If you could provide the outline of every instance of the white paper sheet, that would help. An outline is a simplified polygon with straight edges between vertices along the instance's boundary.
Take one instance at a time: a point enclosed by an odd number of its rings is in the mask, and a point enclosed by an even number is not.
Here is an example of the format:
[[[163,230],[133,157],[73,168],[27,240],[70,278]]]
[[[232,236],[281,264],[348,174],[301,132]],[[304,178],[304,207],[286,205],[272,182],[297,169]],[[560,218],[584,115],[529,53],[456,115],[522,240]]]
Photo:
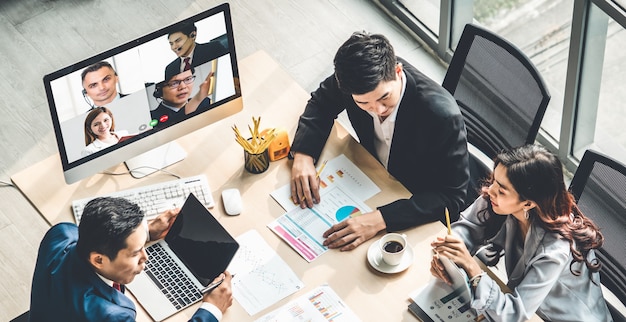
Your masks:
[[[270,247],[256,230],[250,230],[235,239],[241,245],[227,270],[236,275],[233,279],[232,288],[234,297],[251,316],[255,314],[293,293],[303,288],[304,284],[282,258]]]
[[[357,216],[363,213],[369,212],[371,209],[360,200],[352,196],[339,185],[326,187],[324,198],[320,203],[315,205],[311,208],[305,208],[295,207],[277,219],[267,225],[270,229],[286,242],[306,260],[310,262],[315,259],[328,250],[327,246],[323,246],[323,233],[333,225],[347,218]]]
[[[328,285],[322,285],[312,291],[256,320],[255,322],[277,322],[290,321],[325,322],[333,321],[334,322],[355,322],[360,320],[354,313]]]
[[[354,196],[360,200],[367,200],[382,190],[377,185],[351,161],[346,156],[342,154],[333,159],[329,160],[320,175],[320,196],[323,202],[325,195],[330,188],[339,186],[344,191],[350,191]],[[271,196],[287,211],[299,207],[292,202],[290,183],[270,193]]]

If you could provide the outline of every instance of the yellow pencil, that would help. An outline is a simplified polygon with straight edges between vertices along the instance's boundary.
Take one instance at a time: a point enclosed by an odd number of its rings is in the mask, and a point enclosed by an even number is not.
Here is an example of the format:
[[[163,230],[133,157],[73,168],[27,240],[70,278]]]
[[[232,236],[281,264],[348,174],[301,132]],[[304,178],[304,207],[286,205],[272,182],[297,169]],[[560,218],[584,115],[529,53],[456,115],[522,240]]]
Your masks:
[[[317,172],[316,177],[317,178],[319,178],[325,166],[326,166],[327,160],[324,160],[322,164]]]
[[[448,231],[448,235],[451,235],[451,226],[449,214],[448,208],[446,206],[445,210],[446,222]]]
[[[316,175],[316,179],[318,179],[320,176],[327,162],[327,160],[325,160],[317,171]],[[302,199],[303,201],[306,200],[306,196],[303,196]]]

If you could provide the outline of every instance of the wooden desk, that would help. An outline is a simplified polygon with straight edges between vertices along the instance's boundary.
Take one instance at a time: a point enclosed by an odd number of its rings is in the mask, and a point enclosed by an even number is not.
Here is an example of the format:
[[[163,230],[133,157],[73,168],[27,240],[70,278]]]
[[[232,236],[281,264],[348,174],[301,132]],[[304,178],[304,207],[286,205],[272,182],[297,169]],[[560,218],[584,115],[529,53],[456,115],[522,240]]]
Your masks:
[[[180,163],[170,166],[167,170],[184,177],[202,173],[206,174],[217,204],[211,211],[234,237],[252,229],[257,230],[269,245],[285,260],[305,284],[305,288],[251,317],[236,301],[224,316],[224,321],[251,321],[327,282],[363,321],[416,321],[407,309],[409,293],[425,283],[430,277],[431,242],[436,235],[445,235],[445,227],[437,222],[406,231],[409,243],[415,251],[414,262],[406,271],[389,276],[371,269],[366,258],[367,249],[376,237],[350,252],[329,251],[309,264],[267,228],[267,224],[285,212],[268,194],[289,182],[291,163],[285,159],[273,162],[265,173],[254,175],[243,170],[243,151],[235,142],[231,126],[236,123],[241,129],[251,123],[251,116],[262,116],[261,127],[284,127],[293,139],[298,117],[302,112],[309,95],[300,87],[264,52],[258,52],[240,61],[241,84],[244,97],[244,108],[242,112],[181,138],[177,141],[188,151],[188,157]],[[139,180],[128,176],[96,175],[71,185],[65,185],[58,155],[54,155],[10,178],[50,224],[73,220],[70,207],[72,200],[173,179],[169,175],[158,173]],[[400,198],[409,197],[410,193],[399,183],[337,123],[321,158],[328,159],[343,153],[381,187],[382,192],[365,202],[372,208]],[[220,197],[221,190],[233,187],[240,189],[245,208],[241,215],[232,217],[225,215]],[[170,318],[168,321],[185,321],[195,312],[199,303]],[[151,320],[139,305],[138,321]],[[110,170],[117,172],[126,171],[125,166],[121,165]]]

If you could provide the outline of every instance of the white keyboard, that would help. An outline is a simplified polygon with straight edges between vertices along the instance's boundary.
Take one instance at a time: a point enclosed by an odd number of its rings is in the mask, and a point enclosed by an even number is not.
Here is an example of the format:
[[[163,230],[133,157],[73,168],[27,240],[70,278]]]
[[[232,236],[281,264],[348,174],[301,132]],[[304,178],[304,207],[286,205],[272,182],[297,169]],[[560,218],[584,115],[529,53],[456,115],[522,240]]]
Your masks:
[[[144,212],[146,219],[150,220],[154,218],[159,214],[169,209],[181,207],[189,194],[192,193],[208,208],[214,207],[214,201],[205,175],[197,175],[199,176],[188,177],[126,190],[119,191],[107,194],[72,201],[72,209],[77,223],[79,223],[81,218],[84,206],[91,200],[97,197],[120,197],[125,198],[139,205]]]

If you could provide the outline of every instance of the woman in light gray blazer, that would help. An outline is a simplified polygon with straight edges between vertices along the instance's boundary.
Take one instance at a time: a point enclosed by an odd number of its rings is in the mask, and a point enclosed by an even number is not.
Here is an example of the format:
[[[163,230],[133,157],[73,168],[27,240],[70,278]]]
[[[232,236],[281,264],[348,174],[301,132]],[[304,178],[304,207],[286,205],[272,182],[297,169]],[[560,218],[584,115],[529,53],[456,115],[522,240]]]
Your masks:
[[[483,195],[462,213],[460,219],[452,225],[452,234],[436,240],[431,244],[437,254],[451,259],[469,275],[472,294],[471,307],[490,321],[526,321],[536,314],[544,320],[555,321],[610,321],[611,317],[601,291],[598,271],[601,265],[595,257],[594,250],[602,245],[603,237],[597,226],[580,212],[573,197],[566,189],[563,178],[562,165],[556,156],[538,145],[528,145],[500,153],[496,158],[490,185],[483,188]],[[503,249],[510,293],[503,293],[495,281],[483,272],[472,256],[487,239]],[[449,283],[449,279],[436,255],[431,263],[431,274]]]

